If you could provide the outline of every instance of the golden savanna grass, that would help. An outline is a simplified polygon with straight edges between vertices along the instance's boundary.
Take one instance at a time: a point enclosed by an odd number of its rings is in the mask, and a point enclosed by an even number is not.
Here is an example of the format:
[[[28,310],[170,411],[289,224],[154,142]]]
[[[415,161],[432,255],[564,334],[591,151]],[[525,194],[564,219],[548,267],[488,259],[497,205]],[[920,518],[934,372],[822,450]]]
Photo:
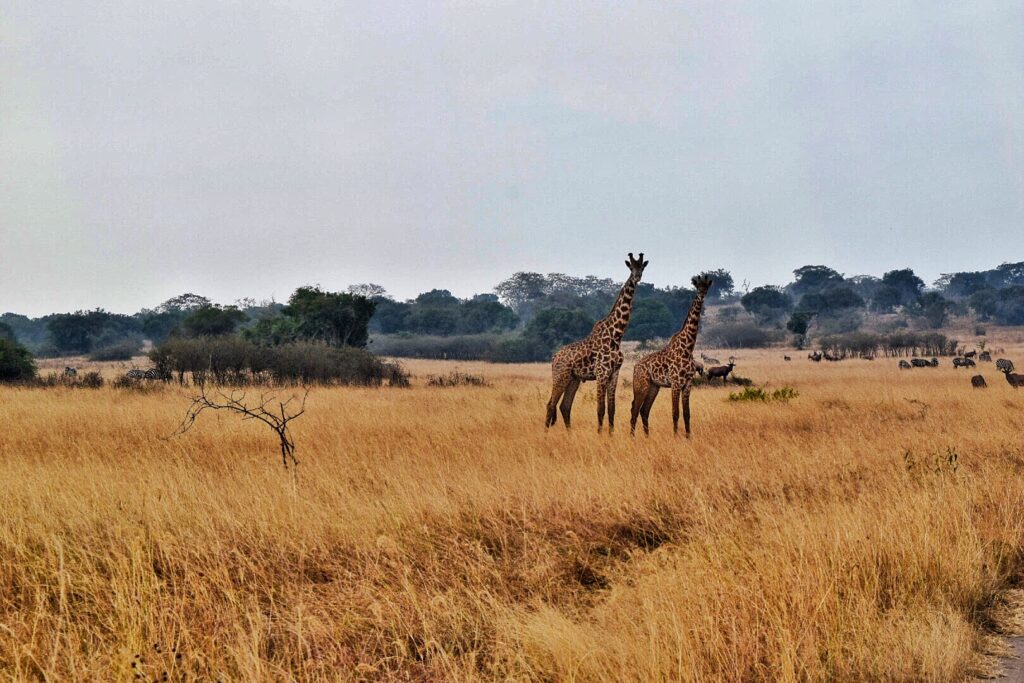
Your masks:
[[[573,431],[542,428],[549,383],[548,367],[459,363],[460,370],[486,376],[490,387],[427,388],[424,375],[454,369],[451,363],[413,362],[413,389],[313,388],[305,415],[293,424],[300,463],[297,480],[283,472],[271,431],[228,414],[204,414],[192,431],[167,441],[188,407],[184,390],[0,389],[0,677],[25,680],[128,680],[134,677],[214,680],[956,680],[978,675],[1006,607],[1002,595],[1021,578],[1024,531],[1024,397],[987,364],[988,391],[971,390],[968,372],[949,366],[900,372],[892,360],[812,364],[801,353],[741,352],[738,372],[770,387],[793,386],[800,395],[789,402],[727,402],[728,388],[694,391],[694,439],[672,438],[668,394],[658,398],[649,439],[628,435],[629,388],[619,388],[618,431],[598,435],[592,383],[577,396]]]

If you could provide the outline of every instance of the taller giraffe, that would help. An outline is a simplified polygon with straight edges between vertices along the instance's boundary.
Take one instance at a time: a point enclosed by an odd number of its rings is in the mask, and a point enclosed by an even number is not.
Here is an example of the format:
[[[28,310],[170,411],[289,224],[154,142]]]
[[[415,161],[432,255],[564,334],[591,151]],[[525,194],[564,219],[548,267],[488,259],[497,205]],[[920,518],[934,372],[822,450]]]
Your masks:
[[[644,357],[634,366],[633,381],[634,396],[631,413],[631,434],[635,429],[637,415],[641,415],[645,433],[649,433],[649,413],[661,387],[670,387],[672,391],[673,432],[678,433],[680,395],[682,395],[684,427],[686,436],[690,437],[690,391],[695,370],[693,355],[705,297],[712,283],[711,277],[700,275],[691,279],[696,291],[687,316],[681,328],[671,339],[665,348]]]
[[[602,427],[607,402],[609,430],[614,428],[615,402],[615,391],[623,358],[620,345],[629,321],[636,287],[648,262],[644,260],[643,252],[636,260],[631,252],[626,263],[630,270],[630,275],[623,286],[609,314],[594,325],[590,334],[584,339],[564,346],[555,353],[552,360],[552,393],[547,405],[546,426],[550,427],[557,421],[556,408],[561,397],[560,409],[566,429],[570,426],[572,404],[580,383],[586,381],[597,380],[597,412],[599,432]]]

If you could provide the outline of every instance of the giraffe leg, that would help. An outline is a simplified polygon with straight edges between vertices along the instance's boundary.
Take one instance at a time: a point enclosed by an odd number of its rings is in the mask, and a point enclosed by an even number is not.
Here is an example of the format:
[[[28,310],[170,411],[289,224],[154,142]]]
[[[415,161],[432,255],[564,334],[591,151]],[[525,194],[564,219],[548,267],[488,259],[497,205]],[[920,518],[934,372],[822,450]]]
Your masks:
[[[552,393],[547,406],[545,426],[550,428],[556,421],[558,416],[556,412],[559,398],[563,395],[571,379],[567,373],[557,373],[553,375],[553,382]]]
[[[640,410],[645,435],[649,435],[649,415],[656,398],[660,390],[659,386],[652,383],[649,387],[648,391]]]
[[[645,401],[649,390],[649,385],[646,375],[635,372],[633,382],[633,397],[630,422],[631,426],[631,434],[635,434],[635,427],[641,408]]]
[[[673,422],[673,430],[674,434],[678,434],[679,411],[680,395],[680,386],[673,385],[671,389],[672,414]]]
[[[614,423],[616,404],[616,397],[618,382],[619,372],[618,368],[612,375],[609,383],[607,397],[607,406],[609,433],[614,430]]]
[[[682,404],[683,415],[685,434],[686,438],[690,438],[691,433],[690,422],[690,397],[691,385],[688,381],[684,386],[682,392]]]
[[[597,408],[598,432],[602,432],[606,406],[607,378],[598,378],[597,393]]]
[[[560,409],[564,424],[567,429],[570,427],[571,413],[575,395],[580,385],[580,380],[576,378],[572,378],[569,383],[562,398]]]

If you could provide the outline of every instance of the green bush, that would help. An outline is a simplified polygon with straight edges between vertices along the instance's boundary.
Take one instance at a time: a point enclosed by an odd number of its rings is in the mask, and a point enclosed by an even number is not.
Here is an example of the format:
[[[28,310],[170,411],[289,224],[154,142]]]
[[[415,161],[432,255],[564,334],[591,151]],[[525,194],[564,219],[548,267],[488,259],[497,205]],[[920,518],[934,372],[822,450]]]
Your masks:
[[[797,398],[799,393],[791,387],[782,387],[770,392],[763,388],[751,386],[746,386],[742,391],[730,393],[727,399],[731,401],[759,401],[763,402],[774,401],[786,401]]]
[[[33,380],[36,376],[36,366],[31,353],[23,346],[5,338],[0,338],[0,382],[24,382]]]

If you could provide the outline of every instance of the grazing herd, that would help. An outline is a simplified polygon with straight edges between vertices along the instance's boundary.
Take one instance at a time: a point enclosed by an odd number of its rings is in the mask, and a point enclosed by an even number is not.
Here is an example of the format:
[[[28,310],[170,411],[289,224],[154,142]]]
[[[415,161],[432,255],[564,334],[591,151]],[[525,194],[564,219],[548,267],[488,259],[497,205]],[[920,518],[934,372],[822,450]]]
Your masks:
[[[992,362],[992,357],[990,351],[981,351],[974,350],[963,353],[952,359],[952,367],[957,368],[971,368],[976,367],[975,357],[980,362]],[[995,361],[995,366],[997,370],[1003,373],[1011,387],[1018,388],[1024,386],[1024,375],[1014,373],[1014,365],[1012,361],[1003,357]],[[936,357],[929,360],[914,358],[909,361],[901,359],[897,366],[902,370],[917,367],[936,367],[940,364]],[[972,375],[970,384],[975,388],[987,388],[987,383],[983,375]]]

